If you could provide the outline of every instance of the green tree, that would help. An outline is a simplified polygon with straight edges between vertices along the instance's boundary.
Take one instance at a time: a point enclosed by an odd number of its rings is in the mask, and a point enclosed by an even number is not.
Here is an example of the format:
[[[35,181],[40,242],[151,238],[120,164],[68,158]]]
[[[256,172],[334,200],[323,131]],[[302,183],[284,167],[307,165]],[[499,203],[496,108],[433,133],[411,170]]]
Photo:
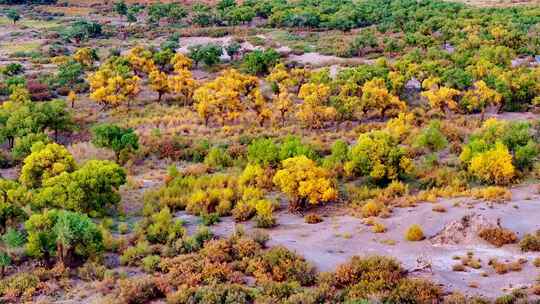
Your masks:
[[[14,24],[21,19],[21,15],[20,14],[17,10],[13,9],[8,9],[5,14],[7,15],[5,16],[11,20],[12,20],[13,24]]]
[[[196,3],[192,8],[192,14],[193,12],[192,21],[193,23],[202,27],[207,26],[213,24],[216,18],[213,13],[211,8],[207,5],[199,3]]]
[[[244,6],[235,7],[228,9],[224,14],[224,19],[231,25],[236,25],[252,21],[253,19],[256,15],[254,9],[251,7],[243,5]]]
[[[280,56],[278,52],[273,49],[268,49],[264,51],[256,50],[248,54],[244,57],[243,66],[246,71],[251,74],[265,74],[277,64],[279,60]]]
[[[14,76],[20,74],[24,72],[24,67],[19,63],[10,63],[1,69],[2,74],[6,75],[7,76]]]
[[[223,53],[222,47],[215,44],[209,44],[205,45],[201,45],[189,46],[189,52],[188,57],[194,61],[196,65],[200,62],[203,62],[206,66],[211,66],[220,62],[220,57]]]
[[[3,278],[4,276],[6,266],[7,267],[11,265],[12,261],[11,257],[6,253],[7,252],[2,251],[0,253],[0,277]]]
[[[39,132],[41,133],[30,133],[15,139],[14,145],[11,153],[14,159],[21,160],[28,156],[32,152],[31,149],[33,145],[39,142],[46,144],[50,143],[49,137],[45,133]]]
[[[23,208],[27,203],[29,199],[27,191],[21,187],[21,185],[14,181],[6,179],[0,179],[0,233],[4,233],[7,227],[15,227],[17,224],[26,219],[27,215]]]
[[[54,132],[54,139],[58,141],[58,133],[61,131],[70,131],[73,129],[74,125],[71,114],[67,109],[65,101],[59,99],[48,102],[41,103],[36,106],[36,110],[42,118],[39,123],[45,128],[48,128]]]
[[[241,47],[240,43],[236,42],[232,42],[225,47],[225,50],[228,56],[230,56],[233,61],[235,57],[239,52],[241,48]]]
[[[59,175],[65,173],[74,172],[76,165],[74,158],[64,146],[54,143],[48,144],[46,145],[38,143],[32,147],[32,153],[24,159],[19,180],[23,185],[29,188],[37,188],[41,187],[44,181],[48,179]]]
[[[115,2],[114,7],[114,11],[120,15],[121,16],[126,16],[128,13],[128,7],[124,1],[122,0],[123,1]]]
[[[71,40],[78,44],[82,41],[92,38],[96,38],[102,35],[102,27],[99,23],[91,21],[81,20],[76,21],[68,27],[61,31],[61,36],[66,40]]]
[[[414,167],[412,161],[407,155],[407,149],[398,145],[398,141],[387,130],[376,130],[367,133],[361,134],[358,139],[356,145],[352,147],[350,154],[350,160],[345,165],[345,170],[347,174],[354,176],[367,176],[378,182],[384,182],[401,178],[408,174],[412,173]]]
[[[73,60],[72,60],[62,64],[58,67],[58,72],[55,76],[54,82],[54,86],[69,89],[80,87],[84,82],[84,67],[79,63]]]
[[[187,16],[187,12],[184,7],[176,3],[167,3],[169,4],[161,3],[154,3],[148,7],[148,13],[149,17],[148,19],[150,23],[159,23],[160,20],[164,18],[168,18],[169,22],[176,23],[180,22],[183,18]]]
[[[110,148],[115,152],[116,160],[119,160],[120,153],[124,151],[129,152],[137,150],[139,146],[138,141],[138,137],[131,128],[123,128],[116,125],[110,124],[102,124],[97,126],[92,129],[93,138],[92,143],[98,147]]]
[[[72,129],[73,125],[70,114],[67,110],[64,101],[58,100],[54,100],[49,102],[35,103],[31,101],[27,90],[20,87],[16,87],[8,100],[0,106],[0,124],[3,128],[0,128],[0,139],[8,141],[8,146],[12,148],[16,138],[25,136],[32,134],[44,133],[47,129],[53,130],[56,136],[59,131],[67,131]]]
[[[423,129],[414,142],[414,146],[420,148],[425,148],[430,151],[435,152],[443,149],[449,144],[445,136],[441,131],[441,124],[439,120],[434,120],[430,122],[427,128]]]
[[[87,162],[79,169],[71,173],[65,172],[53,178],[48,179],[44,181],[43,186],[35,196],[33,203],[34,207],[41,208],[50,207],[66,209],[79,212],[88,213],[93,216],[99,216],[108,213],[117,206],[121,199],[117,189],[126,182],[126,174],[124,169],[114,162],[108,161],[92,160]]]
[[[47,260],[51,257],[56,256],[58,262],[64,263],[69,261],[73,258],[84,259],[97,256],[103,249],[103,237],[99,228],[85,215],[74,212],[62,210],[48,210],[41,214],[35,214],[31,216],[25,224],[25,228],[28,234],[28,241],[26,247],[28,255]]]

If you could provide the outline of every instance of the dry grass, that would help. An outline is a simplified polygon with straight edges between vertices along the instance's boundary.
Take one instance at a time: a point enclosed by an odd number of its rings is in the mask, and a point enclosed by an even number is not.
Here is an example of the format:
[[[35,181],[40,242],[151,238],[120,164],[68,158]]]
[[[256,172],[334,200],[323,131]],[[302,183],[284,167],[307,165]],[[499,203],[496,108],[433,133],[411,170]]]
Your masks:
[[[89,160],[95,159],[102,160],[114,160],[114,153],[110,150],[96,147],[92,144],[87,142],[77,143],[72,145],[68,147],[69,152],[73,155],[77,163],[81,164]]]
[[[4,44],[0,45],[0,50],[1,50],[9,54],[20,52],[31,52],[36,51],[40,48],[41,44],[41,41],[29,41],[25,42],[19,43],[14,43]]]
[[[96,12],[96,10],[92,8],[88,7],[72,6],[64,7],[48,5],[42,5],[38,6],[39,10],[50,13],[61,13],[67,16],[87,16],[95,12]]]
[[[57,22],[55,21],[51,21],[39,20],[22,18],[21,20],[17,22],[15,26],[19,26],[18,27],[22,26],[37,29],[44,29],[56,27],[57,27],[61,25]],[[13,24],[11,20],[3,16],[0,16],[0,26],[8,26],[8,25],[12,26]]]

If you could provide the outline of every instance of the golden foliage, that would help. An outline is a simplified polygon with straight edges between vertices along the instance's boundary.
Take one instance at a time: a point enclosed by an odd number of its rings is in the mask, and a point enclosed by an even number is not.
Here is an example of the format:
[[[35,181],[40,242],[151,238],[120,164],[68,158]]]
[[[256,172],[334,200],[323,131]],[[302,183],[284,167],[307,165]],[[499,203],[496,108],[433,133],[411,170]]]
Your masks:
[[[191,59],[184,55],[180,53],[176,53],[171,60],[171,64],[173,65],[174,71],[178,73],[183,70],[188,70],[192,68],[193,61]]]
[[[292,110],[293,106],[292,96],[285,90],[280,90],[280,92],[273,100],[273,106],[277,113],[279,113],[279,119],[282,125],[283,125],[286,119],[286,114]]]
[[[468,112],[471,113],[476,111],[480,111],[483,113],[486,107],[490,105],[500,105],[502,99],[502,95],[496,91],[488,87],[484,81],[477,81],[474,85],[474,90],[469,90],[465,93],[461,102],[462,107]]]
[[[161,101],[162,95],[163,95],[169,92],[168,79],[167,74],[157,69],[154,69],[150,71],[149,76],[149,82],[150,88],[154,91],[158,93],[158,102]]]
[[[93,65],[96,58],[95,55],[95,51],[88,47],[84,47],[77,50],[73,55],[73,60],[74,60],[82,65],[87,67],[91,67]]]
[[[384,80],[380,78],[374,78],[364,84],[362,88],[361,107],[364,113],[371,111],[375,112],[375,115],[379,117],[396,116],[401,112],[406,111],[407,107],[406,104],[397,97],[389,93]]]
[[[193,98],[195,102],[195,107],[200,117],[207,123],[211,117],[216,117],[221,124],[236,120],[249,106],[251,101],[254,109],[258,109],[260,115],[266,118],[268,113],[264,108],[264,102],[260,93],[258,85],[258,78],[243,74],[233,69],[222,71],[222,74],[214,80],[206,83],[197,89],[194,93]]]
[[[273,179],[274,183],[285,193],[291,198],[293,206],[297,204],[301,204],[307,202],[314,204],[336,200],[338,196],[337,190],[330,177],[329,172],[322,168],[317,166],[315,162],[305,156],[300,156],[287,159],[282,162],[283,169],[277,171]]]
[[[136,75],[140,76],[143,74],[148,74],[156,68],[154,61],[152,58],[152,52],[148,50],[141,46],[136,46],[130,50],[126,56],[126,58],[129,62]]]
[[[305,125],[314,128],[322,128],[325,122],[334,120],[337,115],[336,109],[328,105],[330,94],[331,94],[330,87],[324,84],[307,83],[301,86],[298,97],[304,100],[296,113],[297,118]]]
[[[283,63],[279,63],[272,69],[271,73],[267,76],[266,81],[276,83],[281,92],[287,91],[294,87],[298,86],[304,83],[307,77],[309,72],[302,68],[296,68],[289,71],[287,69]]]
[[[512,163],[512,156],[505,145],[499,142],[498,142],[493,149],[480,153],[472,158],[468,169],[471,174],[484,182],[491,184],[504,185],[509,183],[515,177],[515,169]]]
[[[405,236],[405,239],[409,241],[420,241],[424,239],[424,234],[422,229],[420,225],[414,224],[407,229]]]
[[[71,107],[74,107],[74,105],[77,99],[77,97],[76,93],[72,90],[70,90],[67,96],[67,100],[71,105]]]
[[[140,91],[140,78],[135,75],[127,75],[116,68],[113,63],[108,62],[100,66],[99,70],[89,76],[88,81],[90,85],[90,98],[100,104],[114,107],[124,103],[135,97]]]
[[[459,91],[454,89],[443,86],[439,88],[435,87],[427,91],[421,93],[421,95],[427,99],[429,103],[431,108],[440,112],[444,112],[447,109],[454,111],[458,110],[458,105],[455,99],[460,93]]]

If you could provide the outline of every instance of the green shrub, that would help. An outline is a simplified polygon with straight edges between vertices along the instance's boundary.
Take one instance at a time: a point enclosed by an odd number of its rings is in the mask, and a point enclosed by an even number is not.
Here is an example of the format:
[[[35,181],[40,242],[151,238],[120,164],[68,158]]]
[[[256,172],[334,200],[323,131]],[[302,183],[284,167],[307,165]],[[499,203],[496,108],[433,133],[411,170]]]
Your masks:
[[[157,255],[151,255],[144,257],[142,260],[142,266],[145,272],[151,273],[157,270],[160,262],[161,261],[161,257]]]
[[[40,142],[43,144],[47,144],[50,143],[50,138],[44,133],[31,133],[24,136],[16,138],[15,141],[14,146],[12,150],[12,155],[14,159],[22,159],[29,155],[32,151],[32,147],[35,143]]]
[[[259,138],[252,141],[248,148],[247,156],[249,162],[259,164],[265,166],[274,166],[278,164],[280,160],[279,153],[279,146],[275,144],[273,140],[268,138]]]
[[[205,158],[204,160],[204,164],[208,165],[210,167],[218,169],[222,169],[231,165],[232,163],[232,159],[231,157],[226,150],[222,148],[214,147],[209,150],[208,154]]]
[[[126,265],[130,266],[134,265],[138,265],[143,258],[151,254],[152,250],[148,241],[144,240],[145,241],[138,241],[135,246],[127,247],[122,253],[120,257],[120,261],[122,265]]]
[[[437,120],[432,120],[427,128],[423,129],[416,139],[414,145],[417,147],[429,149],[429,151],[435,152],[444,149],[448,145],[448,141],[444,135],[441,131],[441,123]]]
[[[313,160],[317,160],[319,156],[317,152],[310,146],[302,143],[299,137],[293,136],[287,136],[283,141],[280,146],[279,155],[279,159],[284,160],[302,155]]]
[[[540,230],[539,230],[534,233],[528,234],[527,234],[523,237],[519,243],[519,248],[520,246],[521,250],[525,252],[530,251],[540,251]]]
[[[201,216],[201,223],[202,221],[203,225],[210,226],[215,224],[219,222],[220,221],[219,214],[217,213],[203,213]]]
[[[223,50],[221,46],[214,44],[209,44],[205,45],[197,45],[189,47],[189,52],[188,56],[194,61],[196,66],[199,62],[203,62],[205,65],[210,66],[214,65],[220,62],[220,57],[223,53]]]
[[[273,49],[267,49],[263,51],[257,50],[251,52],[244,56],[243,63],[243,67],[245,71],[251,74],[258,75],[267,73],[277,64],[280,57],[279,53]]]

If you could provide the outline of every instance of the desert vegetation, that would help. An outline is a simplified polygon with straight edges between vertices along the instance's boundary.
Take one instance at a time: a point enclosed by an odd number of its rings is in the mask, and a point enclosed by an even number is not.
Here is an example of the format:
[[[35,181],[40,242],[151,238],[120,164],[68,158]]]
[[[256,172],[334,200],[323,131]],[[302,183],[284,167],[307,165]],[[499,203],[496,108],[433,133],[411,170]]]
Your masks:
[[[488,6],[436,0],[338,0],[150,1],[0,0],[0,303],[432,303],[526,303],[538,300],[540,286],[537,282],[540,235],[537,225],[540,169],[540,7],[536,3]]]

